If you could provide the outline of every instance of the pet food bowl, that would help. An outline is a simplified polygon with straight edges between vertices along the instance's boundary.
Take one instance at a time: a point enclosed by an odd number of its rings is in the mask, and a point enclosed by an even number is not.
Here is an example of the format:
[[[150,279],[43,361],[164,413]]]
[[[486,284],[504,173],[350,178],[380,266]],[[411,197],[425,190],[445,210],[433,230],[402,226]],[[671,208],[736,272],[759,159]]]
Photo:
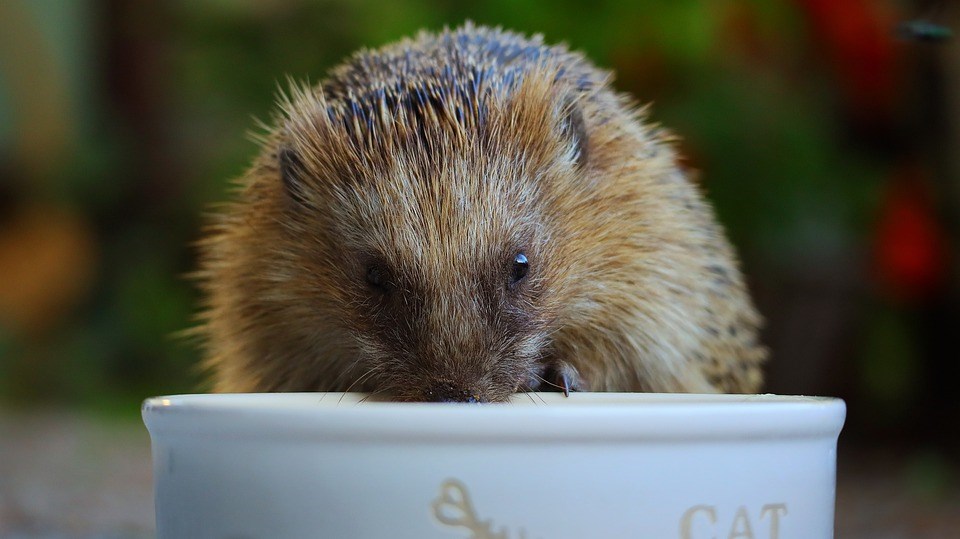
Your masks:
[[[186,395],[150,398],[143,404],[143,416],[152,440],[157,526],[159,539],[403,538],[526,539],[702,538],[817,539],[833,537],[837,439],[845,417],[845,404],[839,399],[766,395],[727,395],[572,393],[568,398],[556,393],[519,394],[504,404],[447,404],[372,402],[359,393]]]

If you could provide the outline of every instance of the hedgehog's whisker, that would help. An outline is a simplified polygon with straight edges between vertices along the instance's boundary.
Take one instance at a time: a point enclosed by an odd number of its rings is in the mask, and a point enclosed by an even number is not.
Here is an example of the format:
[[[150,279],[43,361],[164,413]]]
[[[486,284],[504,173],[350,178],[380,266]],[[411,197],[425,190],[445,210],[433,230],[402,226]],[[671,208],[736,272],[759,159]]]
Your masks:
[[[340,400],[341,402],[346,394],[350,392],[352,388],[359,384],[364,382],[374,375],[378,369],[376,365],[368,369],[365,373],[360,376],[352,383],[348,386],[341,396]]]
[[[562,386],[548,380],[541,376],[541,375],[534,373],[534,376],[542,382],[559,390],[563,391],[565,388]]]

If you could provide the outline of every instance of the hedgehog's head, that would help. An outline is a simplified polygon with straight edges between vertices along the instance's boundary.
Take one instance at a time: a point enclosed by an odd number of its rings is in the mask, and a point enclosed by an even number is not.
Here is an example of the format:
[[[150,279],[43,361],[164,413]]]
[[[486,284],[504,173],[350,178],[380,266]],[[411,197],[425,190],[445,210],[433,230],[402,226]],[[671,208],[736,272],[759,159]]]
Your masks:
[[[267,159],[272,167],[273,189],[282,190],[283,236],[285,258],[273,273],[301,287],[299,313],[307,301],[320,324],[340,327],[351,358],[338,358],[350,373],[339,381],[338,388],[382,391],[402,400],[500,401],[519,390],[536,388],[551,361],[551,339],[562,289],[573,277],[562,263],[563,207],[557,206],[558,190],[587,184],[587,136],[575,93],[559,90],[555,71],[529,74],[511,88],[492,88],[466,80],[422,82],[418,86],[385,88],[366,95],[326,99],[320,91],[301,91],[286,103],[286,118]],[[297,323],[309,331],[308,319]],[[299,339],[309,346],[308,334]]]

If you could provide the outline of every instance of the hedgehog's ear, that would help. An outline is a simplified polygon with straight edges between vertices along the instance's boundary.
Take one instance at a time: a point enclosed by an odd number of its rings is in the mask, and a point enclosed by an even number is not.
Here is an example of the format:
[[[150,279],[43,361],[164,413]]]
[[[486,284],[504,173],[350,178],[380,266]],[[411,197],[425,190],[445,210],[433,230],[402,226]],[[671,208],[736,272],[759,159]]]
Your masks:
[[[307,204],[304,182],[305,170],[303,163],[296,151],[285,145],[281,145],[277,151],[278,168],[284,189],[292,203],[303,206]]]
[[[577,169],[582,169],[586,166],[588,159],[588,144],[589,140],[582,112],[579,104],[572,98],[566,101],[562,110],[561,129],[561,134],[568,145],[572,162]]]

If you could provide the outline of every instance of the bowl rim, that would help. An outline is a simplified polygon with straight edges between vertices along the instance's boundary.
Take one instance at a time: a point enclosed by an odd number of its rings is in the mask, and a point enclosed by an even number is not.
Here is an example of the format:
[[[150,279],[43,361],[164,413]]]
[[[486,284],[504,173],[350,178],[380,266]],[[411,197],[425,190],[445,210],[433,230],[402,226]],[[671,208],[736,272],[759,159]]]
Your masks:
[[[845,420],[846,404],[838,398],[763,394],[573,393],[569,398],[557,393],[517,394],[510,402],[493,404],[425,403],[404,403],[364,400],[364,393],[249,393],[245,394],[194,394],[159,396],[144,400],[142,416],[153,440],[175,437],[290,440],[305,439],[320,442],[362,441],[424,443],[507,443],[576,442],[580,443],[718,440],[837,438]]]

